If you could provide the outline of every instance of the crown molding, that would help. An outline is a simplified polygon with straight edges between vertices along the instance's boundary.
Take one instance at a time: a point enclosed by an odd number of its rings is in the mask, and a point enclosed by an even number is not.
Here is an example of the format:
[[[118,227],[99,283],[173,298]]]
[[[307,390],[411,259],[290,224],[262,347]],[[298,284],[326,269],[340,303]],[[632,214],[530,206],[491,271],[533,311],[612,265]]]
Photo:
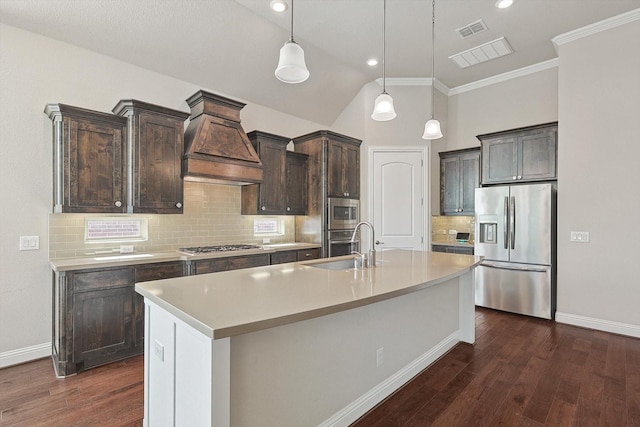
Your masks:
[[[386,78],[386,86],[431,86],[433,79],[431,78]],[[441,92],[447,95],[451,89],[447,86],[437,79],[435,79],[435,88]],[[383,82],[382,78],[381,78],[375,80],[381,87]]]
[[[558,58],[553,58],[553,59],[541,62],[536,64],[511,71],[467,84],[455,87],[448,91],[448,95],[451,96],[499,83],[539,72],[545,70],[558,67]]]
[[[560,46],[567,43],[616,27],[638,20],[640,20],[640,8],[594,23],[586,26],[557,36],[552,39],[552,41],[557,53]]]

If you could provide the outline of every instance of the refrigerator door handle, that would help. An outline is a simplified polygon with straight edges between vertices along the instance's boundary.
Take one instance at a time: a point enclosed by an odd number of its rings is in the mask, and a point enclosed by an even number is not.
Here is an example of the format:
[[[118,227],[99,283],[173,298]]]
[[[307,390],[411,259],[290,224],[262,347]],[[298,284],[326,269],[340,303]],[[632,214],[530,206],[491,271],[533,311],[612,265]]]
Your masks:
[[[511,196],[510,213],[510,230],[511,238],[510,236],[511,244],[511,249],[514,250],[515,248],[515,237],[516,239],[515,232],[516,213],[515,202],[515,196]]]
[[[507,195],[505,198],[504,196],[504,217],[503,221],[504,227],[504,249],[508,249],[509,224],[508,220],[509,214],[509,199]]]
[[[511,267],[486,263],[482,262],[480,266],[491,268],[507,270],[526,272],[533,272],[546,273],[548,269],[544,268],[519,267]]]

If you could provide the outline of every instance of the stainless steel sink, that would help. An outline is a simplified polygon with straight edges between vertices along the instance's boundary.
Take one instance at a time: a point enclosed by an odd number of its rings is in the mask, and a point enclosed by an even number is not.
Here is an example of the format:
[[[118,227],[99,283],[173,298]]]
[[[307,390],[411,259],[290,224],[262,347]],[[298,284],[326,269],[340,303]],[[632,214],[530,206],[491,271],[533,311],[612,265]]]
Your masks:
[[[355,268],[356,258],[349,258],[351,259],[346,259],[334,261],[324,262],[318,263],[306,264],[312,267],[320,268],[337,271],[342,270],[348,269]]]

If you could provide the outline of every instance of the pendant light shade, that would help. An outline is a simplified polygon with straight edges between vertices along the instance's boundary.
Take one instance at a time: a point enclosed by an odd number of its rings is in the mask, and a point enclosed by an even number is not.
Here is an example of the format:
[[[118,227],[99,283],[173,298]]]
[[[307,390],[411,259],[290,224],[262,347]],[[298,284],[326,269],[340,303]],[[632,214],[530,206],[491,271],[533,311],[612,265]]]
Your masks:
[[[281,81],[287,83],[300,83],[306,81],[310,74],[306,66],[303,49],[294,41],[293,34],[293,0],[291,0],[291,11],[290,38],[280,50],[279,62],[274,75]]]
[[[386,121],[394,119],[397,115],[395,111],[392,97],[386,92],[386,68],[385,64],[386,54],[386,0],[383,0],[383,92],[375,99],[374,109],[371,115],[371,118],[376,121]]]
[[[280,50],[280,53],[278,65],[275,71],[275,76],[281,81],[288,83],[301,83],[308,79],[310,74],[305,64],[304,51],[296,42],[291,40],[286,42]]]
[[[430,119],[425,125],[425,129],[422,138],[427,140],[431,140],[440,138],[443,136],[440,125],[439,121],[434,119]]]
[[[427,121],[422,138],[426,140],[432,140],[441,138],[443,136],[440,124],[438,120],[434,118],[435,110],[435,84],[436,80],[435,73],[435,0],[432,0],[432,68],[431,91],[431,119]]]
[[[376,98],[373,112],[371,116],[372,119],[378,121],[386,121],[394,119],[397,115],[394,109],[393,99],[387,92],[383,92]]]

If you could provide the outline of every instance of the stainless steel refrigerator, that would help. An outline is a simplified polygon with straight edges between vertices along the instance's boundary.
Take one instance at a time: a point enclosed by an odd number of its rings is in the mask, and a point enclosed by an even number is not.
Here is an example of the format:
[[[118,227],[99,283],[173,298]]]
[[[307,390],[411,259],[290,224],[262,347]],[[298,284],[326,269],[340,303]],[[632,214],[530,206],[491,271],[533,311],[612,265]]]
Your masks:
[[[554,319],[556,304],[556,191],[554,184],[545,183],[479,188],[475,189],[475,254],[486,257],[476,270],[476,305],[491,308],[549,319]]]

